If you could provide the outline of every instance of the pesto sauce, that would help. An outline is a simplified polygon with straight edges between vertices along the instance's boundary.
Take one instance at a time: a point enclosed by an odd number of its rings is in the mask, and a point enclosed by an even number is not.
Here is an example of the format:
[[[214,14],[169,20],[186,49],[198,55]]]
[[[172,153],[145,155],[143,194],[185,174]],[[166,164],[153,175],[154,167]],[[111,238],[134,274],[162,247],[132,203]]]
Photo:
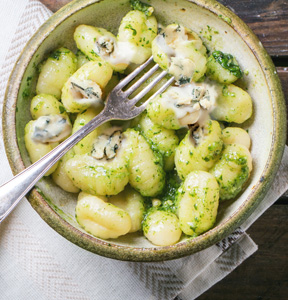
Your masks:
[[[225,69],[230,71],[231,74],[238,78],[242,78],[243,74],[243,73],[240,68],[240,66],[236,63],[234,58],[231,54],[227,54],[220,51],[214,51],[212,54],[213,58]]]
[[[148,4],[141,2],[143,1],[135,0],[130,0],[130,4],[132,9],[134,10],[138,10],[144,13],[147,17],[151,16],[154,10],[153,7]]]
[[[60,60],[61,55],[64,55],[70,53],[70,49],[69,51],[68,49],[64,51],[62,50],[57,50],[51,53],[49,57],[53,59]]]

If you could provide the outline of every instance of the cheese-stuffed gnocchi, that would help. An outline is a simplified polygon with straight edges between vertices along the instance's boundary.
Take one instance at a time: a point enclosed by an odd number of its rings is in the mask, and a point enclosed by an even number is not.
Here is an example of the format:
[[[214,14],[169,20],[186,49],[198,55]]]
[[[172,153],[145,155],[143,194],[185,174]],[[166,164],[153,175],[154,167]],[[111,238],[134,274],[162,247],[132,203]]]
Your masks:
[[[100,126],[95,129],[78,143],[73,147],[75,154],[80,154],[91,153],[93,149],[93,145],[95,141],[95,139],[105,130],[112,126],[108,123],[104,123],[104,124]],[[74,122],[72,130],[72,134],[79,130],[79,129],[85,125],[95,117],[98,115],[102,108],[101,107],[97,108],[92,107],[78,114]]]
[[[124,16],[120,25],[117,37],[115,35],[103,28],[96,27],[85,25],[80,25],[75,29],[74,38],[77,46],[90,60],[98,60],[100,59],[110,64],[114,71],[122,72],[132,63],[139,64],[144,62],[151,54],[151,43],[157,33],[157,22],[155,17],[138,10],[134,10],[129,12]]]
[[[179,129],[182,127],[199,122],[201,123],[206,120],[215,107],[216,99],[218,95],[215,88],[210,83],[194,84],[187,84],[184,86],[171,86],[164,92],[150,101],[147,108],[148,115],[152,121],[159,125],[168,129]]]
[[[150,57],[152,52],[151,47],[153,41],[157,34],[157,22],[155,17],[151,15],[149,16],[143,12],[138,10],[132,10],[124,16],[121,22],[118,33],[117,37],[118,41],[118,45],[121,44],[125,44],[129,43],[130,49],[136,54],[131,56],[130,61],[131,63],[140,64],[142,63]]]
[[[26,124],[25,129],[24,137],[26,149],[27,149],[31,162],[33,163],[37,161],[56,147],[59,143],[60,142],[43,143],[34,140],[35,125],[35,121],[30,121],[30,122]],[[45,176],[48,176],[55,171],[59,162],[56,163],[56,164],[52,166],[48,172],[46,172]]]

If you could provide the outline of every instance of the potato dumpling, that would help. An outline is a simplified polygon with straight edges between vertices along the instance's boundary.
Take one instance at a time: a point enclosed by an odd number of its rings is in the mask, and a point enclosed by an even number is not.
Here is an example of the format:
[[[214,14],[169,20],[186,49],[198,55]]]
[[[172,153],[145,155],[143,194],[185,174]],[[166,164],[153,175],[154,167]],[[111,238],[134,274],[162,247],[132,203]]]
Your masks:
[[[159,64],[162,69],[166,70],[175,77],[179,84],[184,84],[202,79],[205,74],[207,60],[206,51],[207,51],[200,38],[195,32],[179,24],[170,24],[152,41],[152,53],[154,61]]]
[[[91,60],[99,62],[107,62],[111,67],[115,71],[119,72],[123,72],[128,66],[129,62],[125,56],[125,52],[118,51],[117,42],[116,36],[110,32],[103,28],[96,27],[88,25],[79,25],[75,30],[74,35],[74,39],[78,48]]]
[[[160,152],[163,157],[164,163],[164,170],[167,171],[172,170],[174,167],[175,150],[178,145],[179,140],[174,130],[167,129],[153,123],[151,119],[144,113],[141,118],[139,124],[144,135],[152,144],[154,149]]]
[[[192,238],[204,233],[215,225],[219,201],[235,198],[242,190],[250,175],[252,168],[252,159],[249,151],[251,140],[248,133],[242,128],[224,126],[241,124],[250,118],[253,112],[252,100],[248,93],[233,83],[243,76],[240,66],[233,55],[216,50],[207,49],[196,32],[179,24],[173,23],[164,28],[156,20],[153,7],[139,0],[129,0],[132,9],[122,18],[117,35],[104,28],[77,24],[74,33],[76,55],[64,47],[57,49],[39,65],[40,74],[36,85],[36,95],[31,100],[30,109],[32,120],[25,126],[24,139],[31,162],[35,162],[72,134],[78,131],[103,111],[107,95],[124,78],[152,55],[155,62],[160,66],[128,99],[132,99],[157,78],[164,77],[138,102],[137,106],[147,101],[146,111],[131,120],[112,120],[97,127],[65,154],[45,175],[51,175],[56,185],[69,193],[79,193],[76,208],[76,218],[82,230],[101,239],[114,239],[129,233],[137,233],[130,236],[138,239],[138,232],[142,230],[144,235],[153,245],[166,247],[178,243],[182,234]],[[155,63],[151,63],[130,82],[124,91],[129,89],[148,71],[155,68]],[[159,95],[152,97],[171,77],[175,82]],[[208,41],[205,29],[203,38]],[[164,16],[159,11],[162,22]],[[31,77],[26,80],[29,86]]]
[[[180,143],[176,149],[175,158],[175,162],[177,173],[183,180],[191,171],[198,170],[208,171],[216,162],[220,156],[223,148],[223,142],[221,137],[222,135],[220,126],[217,121],[208,120],[202,127],[197,125],[193,128],[189,130],[185,137]]]
[[[107,203],[107,199],[102,197],[96,196],[81,192],[78,197],[76,208],[76,218],[81,227],[86,231],[91,234],[95,236],[103,239],[118,238],[119,236],[127,234],[131,228],[131,219],[128,213],[121,209],[115,206],[110,203]]]
[[[102,125],[98,127],[95,129],[78,143],[73,147],[75,154],[81,154],[90,153],[93,149],[93,145],[96,138],[103,131],[112,126],[107,122]],[[72,130],[72,134],[79,130],[81,128],[85,125],[95,117],[97,116],[102,109],[101,107],[97,108],[92,107],[78,114],[74,122]]]
[[[92,106],[93,107],[103,107],[102,91],[110,80],[112,76],[113,72],[111,67],[105,62],[100,62],[92,61],[85,64],[72,75],[66,82],[62,90],[62,102],[66,110],[71,113],[76,113],[81,112]]]
[[[72,149],[66,153],[59,161],[58,165],[56,169],[52,174],[52,178],[55,183],[64,190],[71,193],[79,193],[80,189],[76,187],[73,183],[73,182],[68,176],[65,170],[65,165],[68,160],[73,157],[74,157],[75,154],[73,149]]]
[[[33,163],[37,161],[45,155],[51,151],[57,146],[58,146],[59,142],[43,143],[34,140],[35,124],[36,121],[30,121],[30,122],[26,124],[25,129],[24,137],[26,149],[27,149],[31,162]],[[45,176],[48,176],[55,171],[57,167],[59,162],[56,162],[50,169],[50,170],[46,172]]]
[[[143,225],[143,231],[145,236],[149,241],[155,245],[160,246],[168,246],[177,243],[180,239],[182,232],[179,225],[179,221],[176,215],[171,212],[162,210],[152,209],[146,216]]]
[[[188,175],[178,191],[177,202],[177,213],[182,231],[187,235],[196,236],[201,234],[212,228],[216,220],[217,212],[219,201],[219,186],[215,178],[209,173],[202,171],[193,171]]]
[[[119,195],[111,196],[108,201],[117,207],[118,207],[122,209],[128,213],[131,219],[131,228],[129,232],[135,232],[141,230],[141,226],[144,216],[144,198],[136,191],[128,185],[129,186],[126,186],[125,190],[118,194]]]
[[[241,191],[244,184],[248,179],[251,171],[252,171],[252,160],[251,155],[249,151],[245,146],[238,144],[229,144],[231,145],[226,145],[219,161],[213,167],[210,172],[216,179],[220,187],[220,200],[228,200],[234,198]]]
[[[241,88],[231,84],[229,85],[219,85],[218,88],[219,91],[216,103],[215,109],[212,111],[211,116],[218,121],[233,122],[240,124],[244,122],[249,119],[252,115],[253,106],[252,104],[252,100],[249,94]]]
[[[209,113],[214,110],[217,94],[216,90],[212,84],[208,82],[203,82],[201,83],[192,83],[181,86],[171,86],[167,88],[167,90],[150,101],[147,107],[148,116],[154,123],[168,129],[176,129],[174,130],[200,122],[209,118]]]
[[[243,76],[243,74],[237,61],[231,54],[227,54],[220,51],[214,51],[208,59],[207,66],[207,74],[210,79],[215,80],[221,83],[228,84],[235,82],[237,80]]]
[[[114,71],[122,72],[132,63],[137,64],[141,64],[151,56],[151,43],[157,33],[157,22],[155,17],[138,10],[134,10],[127,13],[123,18],[120,25],[117,38],[110,32],[102,28],[85,25],[81,25],[77,27],[74,33],[74,38],[79,49],[91,60],[103,60],[110,64]]]
[[[129,181],[130,185],[138,191],[143,196],[153,197],[160,194],[165,184],[165,174],[162,167],[162,157],[160,157],[151,149],[149,144],[141,134],[137,131],[133,129],[129,129],[125,132],[128,138],[129,147],[131,151],[131,156],[128,167],[129,173]]]
[[[88,62],[92,60],[87,56],[80,50],[78,50],[76,54],[77,60],[77,69],[78,69]]]
[[[131,63],[140,64],[142,63],[150,57],[152,52],[151,47],[153,41],[157,34],[157,19],[153,16],[148,16],[143,12],[138,10],[134,10],[127,13],[123,18],[120,24],[119,30],[117,35],[118,45],[128,42],[130,47],[134,52],[135,54],[131,56],[130,61]]]
[[[41,116],[44,116],[52,114],[60,114],[67,115],[64,107],[61,102],[57,100],[54,96],[47,94],[39,94],[34,97],[31,101],[30,108],[30,112],[33,119],[35,120]]]
[[[225,145],[226,144],[240,144],[250,149],[251,141],[251,139],[247,131],[241,128],[237,127],[226,127],[226,128],[222,130],[222,139]]]
[[[167,105],[165,100],[166,100],[164,93],[157,96],[148,103],[147,108],[147,112],[148,116],[154,123],[159,125],[167,129],[171,129],[176,130],[180,129],[182,127],[178,119],[174,109],[168,106]]]
[[[77,65],[77,60],[75,54],[66,48],[62,47],[54,51],[41,67],[36,88],[37,94],[49,94],[55,97],[59,100],[61,97],[62,88],[64,84],[72,74],[76,71]]]
[[[124,134],[112,127],[107,129],[107,132],[103,133],[97,137],[94,144],[94,148],[91,154],[76,155],[66,162],[65,168],[67,175],[73,182],[73,184],[85,192],[95,195],[115,195],[123,191],[129,179],[128,164],[131,155],[127,148],[127,138]]]

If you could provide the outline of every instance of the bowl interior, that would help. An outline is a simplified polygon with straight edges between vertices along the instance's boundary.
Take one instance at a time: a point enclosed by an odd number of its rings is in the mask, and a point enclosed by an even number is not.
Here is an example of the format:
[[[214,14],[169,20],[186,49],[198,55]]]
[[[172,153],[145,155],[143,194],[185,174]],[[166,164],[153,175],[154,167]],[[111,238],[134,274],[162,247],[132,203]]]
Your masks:
[[[241,126],[249,131],[252,141],[253,172],[250,180],[244,192],[236,200],[221,203],[217,219],[216,228],[193,240],[180,240],[178,247],[181,251],[175,251],[175,246],[162,249],[167,254],[166,258],[175,258],[201,249],[222,238],[224,233],[230,231],[251,212],[254,204],[260,196],[256,192],[271,163],[270,158],[272,150],[275,146],[275,124],[277,115],[274,108],[275,104],[271,92],[269,79],[263,70],[264,63],[273,69],[269,62],[261,62],[262,48],[257,45],[258,51],[254,48],[253,43],[257,44],[258,40],[248,32],[239,19],[213,1],[194,1],[201,5],[183,0],[176,1],[168,0],[150,0],[151,5],[155,8],[155,15],[158,21],[164,25],[176,22],[194,30],[201,36],[208,49],[212,50],[217,49],[235,56],[245,74],[242,80],[237,83],[249,93],[253,100],[254,113],[252,118]],[[19,91],[14,104],[10,104],[12,112],[16,114],[15,128],[6,131],[6,144],[12,145],[10,139],[15,135],[12,130],[16,129],[16,136],[19,149],[7,152],[15,173],[20,171],[15,166],[15,158],[22,159],[25,166],[31,165],[24,143],[24,126],[31,118],[29,111],[30,102],[35,93],[35,87],[38,74],[37,67],[47,56],[50,52],[58,47],[63,46],[75,51],[76,49],[73,39],[74,29],[80,24],[87,24],[105,28],[116,34],[122,17],[130,10],[129,1],[125,0],[106,0],[97,2],[91,1],[74,2],[62,10],[40,29],[22,56],[22,65],[18,79],[14,84]],[[103,254],[98,248],[108,244],[90,236],[81,229],[75,219],[75,208],[77,196],[66,192],[56,186],[50,178],[42,178],[37,185],[43,197],[34,197],[33,206],[37,209],[41,201],[46,202],[57,215],[58,220],[62,219],[62,230],[58,229],[63,235],[63,228],[70,231],[69,239],[94,252]],[[117,250],[118,254],[108,255],[116,258],[130,259],[121,254],[121,245],[125,249],[132,247],[140,248],[145,247],[142,251],[147,252],[146,259],[152,260],[156,257],[155,252],[160,251],[160,247],[153,246],[140,234],[131,234],[116,240],[110,240],[109,244]],[[41,216],[53,227],[57,230],[58,225],[48,219],[43,210]],[[250,35],[249,43],[242,38]],[[280,153],[284,148],[280,145]],[[86,242],[91,244],[88,248]]]

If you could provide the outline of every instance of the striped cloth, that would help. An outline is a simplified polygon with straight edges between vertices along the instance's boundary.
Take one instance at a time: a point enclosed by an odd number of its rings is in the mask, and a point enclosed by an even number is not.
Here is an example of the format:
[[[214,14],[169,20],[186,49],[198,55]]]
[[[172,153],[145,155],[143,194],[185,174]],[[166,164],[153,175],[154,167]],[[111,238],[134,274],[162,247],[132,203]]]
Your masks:
[[[0,298],[7,300],[25,299],[34,300],[62,300],[66,299],[75,300],[96,300],[100,299],[119,300],[135,299],[140,300],[167,300],[174,299],[191,300],[196,298],[228,274],[257,250],[257,246],[244,231],[287,189],[288,175],[288,150],[286,149],[281,168],[274,184],[264,200],[252,216],[239,228],[232,234],[217,244],[196,254],[183,258],[166,262],[152,263],[145,263],[123,262],[101,257],[86,251],[67,241],[50,228],[31,207],[28,201],[22,201],[14,211],[0,226]],[[1,0],[0,5],[1,44],[0,53],[0,100],[2,105],[8,77],[19,54],[27,41],[37,29],[52,13],[37,0],[19,0],[7,1]],[[5,171],[0,173],[0,183],[7,181],[12,175],[4,151],[2,138],[0,144],[0,169]]]

